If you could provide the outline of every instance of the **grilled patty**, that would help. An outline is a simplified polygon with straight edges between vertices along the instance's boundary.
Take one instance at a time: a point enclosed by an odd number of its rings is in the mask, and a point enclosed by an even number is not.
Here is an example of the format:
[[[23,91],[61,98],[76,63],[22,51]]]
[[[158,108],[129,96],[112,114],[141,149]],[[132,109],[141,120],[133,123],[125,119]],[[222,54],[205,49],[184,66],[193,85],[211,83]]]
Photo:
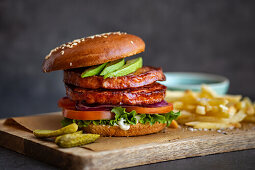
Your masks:
[[[164,99],[166,90],[166,86],[162,85],[158,83],[155,83],[141,87],[133,89],[117,90],[113,90],[97,89],[95,90],[91,89],[87,89],[66,84],[65,86],[66,88],[66,93],[68,97],[72,100],[77,101],[84,101],[88,104],[102,104],[119,105],[123,104],[128,105],[139,105],[152,104],[160,102]]]
[[[103,76],[94,76],[83,78],[81,78],[81,75],[84,70],[85,69],[79,69],[65,70],[64,73],[64,81],[66,84],[70,84],[79,87],[90,89],[98,89],[102,88],[107,89],[125,89],[141,87],[146,85],[151,84],[157,81],[163,81],[165,80],[165,76],[161,68],[150,67],[148,66],[144,66],[135,72],[125,76],[108,78],[104,79]]]

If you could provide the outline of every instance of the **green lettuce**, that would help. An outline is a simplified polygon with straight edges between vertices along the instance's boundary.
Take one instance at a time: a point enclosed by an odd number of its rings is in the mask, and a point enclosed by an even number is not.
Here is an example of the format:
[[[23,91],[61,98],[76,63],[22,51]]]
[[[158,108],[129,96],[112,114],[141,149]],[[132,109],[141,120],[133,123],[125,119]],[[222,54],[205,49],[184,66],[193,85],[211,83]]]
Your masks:
[[[134,110],[130,112],[126,112],[125,108],[119,107],[115,107],[110,111],[114,113],[115,113],[115,119],[111,120],[76,120],[67,118],[63,118],[65,119],[61,121],[62,126],[66,126],[72,123],[76,123],[80,128],[83,127],[85,127],[92,123],[92,124],[97,125],[108,125],[113,126],[119,123],[117,122],[122,118],[125,120],[124,123],[127,124],[135,125],[137,123],[137,119],[136,116],[139,116],[140,118],[138,122],[142,124],[146,124],[148,123],[151,125],[155,124],[157,122],[162,123],[166,123],[168,127],[169,126],[173,120],[177,119],[180,114],[180,112],[176,112],[176,113],[172,111],[168,113],[164,114],[137,114],[135,110]]]

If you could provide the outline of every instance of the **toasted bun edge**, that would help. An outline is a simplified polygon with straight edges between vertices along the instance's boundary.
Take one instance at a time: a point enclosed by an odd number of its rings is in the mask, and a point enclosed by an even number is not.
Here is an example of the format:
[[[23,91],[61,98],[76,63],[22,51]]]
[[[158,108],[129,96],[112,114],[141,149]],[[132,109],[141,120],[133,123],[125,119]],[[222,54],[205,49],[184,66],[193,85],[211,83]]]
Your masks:
[[[148,124],[143,124],[139,123],[135,125],[130,125],[130,129],[128,130],[123,130],[118,126],[100,125],[95,125],[91,124],[86,127],[83,128],[84,131],[88,133],[96,134],[100,134],[102,136],[113,136],[117,137],[138,136],[145,135],[149,134],[156,133],[162,130],[166,127],[166,124],[158,123],[158,122],[152,125]]]

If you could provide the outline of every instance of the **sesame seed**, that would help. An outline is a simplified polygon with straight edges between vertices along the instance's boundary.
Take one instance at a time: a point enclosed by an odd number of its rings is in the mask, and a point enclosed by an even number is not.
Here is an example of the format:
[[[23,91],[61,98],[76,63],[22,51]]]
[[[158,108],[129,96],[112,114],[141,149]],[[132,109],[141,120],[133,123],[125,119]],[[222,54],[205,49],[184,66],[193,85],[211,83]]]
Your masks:
[[[61,51],[61,55],[65,54],[64,53],[64,51]]]
[[[130,40],[131,44],[135,44],[133,43],[135,42],[131,41]]]
[[[74,40],[72,41],[75,42],[79,43],[81,40],[79,39]]]
[[[99,34],[87,37],[86,38],[76,39],[71,42],[68,42],[59,46],[60,47],[56,47],[56,48],[51,50],[49,54],[45,57],[45,59],[49,59],[49,58],[52,54],[54,52],[58,51],[60,49],[64,50],[66,48],[73,48],[73,46],[75,46],[82,42],[83,41],[85,41],[87,39],[94,39],[96,37],[102,37],[106,38],[109,37],[107,36],[112,34],[115,35],[123,35],[127,34],[126,32],[122,32],[118,31],[119,32],[111,32]],[[61,51],[62,56],[65,53]],[[133,41],[130,42],[133,44]]]
[[[54,52],[58,49],[56,48],[52,50],[51,50],[49,54],[45,57],[46,60],[49,59],[53,52]]]
[[[111,35],[111,34],[114,35],[119,35],[126,34],[128,33],[117,31],[119,32],[111,32],[99,34],[87,37],[87,39],[94,39],[96,37],[101,37],[108,38],[104,36]]]
[[[70,66],[72,66],[72,62],[70,62]]]

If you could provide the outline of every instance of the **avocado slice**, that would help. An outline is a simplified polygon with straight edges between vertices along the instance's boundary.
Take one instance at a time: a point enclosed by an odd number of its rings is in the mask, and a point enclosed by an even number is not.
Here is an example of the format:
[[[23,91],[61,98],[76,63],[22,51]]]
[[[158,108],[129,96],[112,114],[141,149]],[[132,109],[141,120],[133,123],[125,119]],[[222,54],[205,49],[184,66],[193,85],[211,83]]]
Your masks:
[[[116,60],[108,63],[100,74],[102,76],[106,75],[107,74],[115,71],[122,67],[125,63],[125,60],[123,59],[118,59],[120,60]]]
[[[85,70],[84,71],[81,75],[82,78],[88,77],[92,76],[97,75],[103,70],[107,63],[104,63],[104,64],[93,66]]]
[[[142,64],[143,62],[141,57],[133,59],[127,61],[126,64],[117,70],[113,72],[109,73],[105,75],[104,74],[104,78],[113,77],[117,77],[124,76],[136,71],[138,69],[142,67]]]

